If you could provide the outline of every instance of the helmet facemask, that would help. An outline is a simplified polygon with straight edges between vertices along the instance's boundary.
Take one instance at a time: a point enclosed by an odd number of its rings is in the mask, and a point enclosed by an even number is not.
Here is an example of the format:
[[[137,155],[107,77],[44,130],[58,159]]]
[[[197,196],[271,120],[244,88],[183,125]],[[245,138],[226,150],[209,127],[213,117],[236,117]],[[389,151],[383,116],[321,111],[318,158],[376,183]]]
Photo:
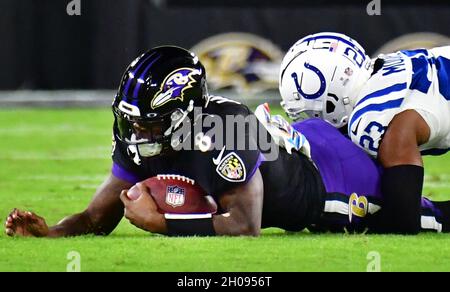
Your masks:
[[[191,102],[188,108],[184,110],[180,109],[176,109],[171,112],[161,116],[152,117],[152,114],[148,114],[149,118],[143,118],[139,116],[133,116],[123,112],[114,108],[115,124],[117,128],[117,138],[128,145],[132,152],[136,152],[141,158],[148,158],[169,153],[178,143],[177,138],[172,135],[181,125],[193,109],[193,102]]]
[[[294,121],[302,121],[314,117],[318,118],[322,118],[322,102],[315,100],[308,100],[302,97],[298,92],[294,92],[291,98],[286,99],[280,102],[281,106],[289,117]]]

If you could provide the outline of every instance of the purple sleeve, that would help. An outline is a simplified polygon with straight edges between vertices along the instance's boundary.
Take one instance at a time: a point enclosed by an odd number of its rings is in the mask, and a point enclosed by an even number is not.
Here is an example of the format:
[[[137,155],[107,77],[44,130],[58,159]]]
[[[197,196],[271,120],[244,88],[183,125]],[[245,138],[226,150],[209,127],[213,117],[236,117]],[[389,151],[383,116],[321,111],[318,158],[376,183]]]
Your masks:
[[[120,179],[124,180],[133,184],[135,184],[141,180],[137,175],[123,168],[117,164],[115,163],[113,163],[112,170],[113,175]]]
[[[330,124],[322,120],[314,118],[306,120],[302,122],[293,124],[294,128],[306,136],[311,146],[312,159],[318,167],[327,192],[337,192],[347,194],[357,193],[372,197],[382,198],[381,191],[381,167],[366,153],[349,139],[344,136],[335,128]]]
[[[265,161],[264,155],[260,153],[256,163],[253,168],[249,174],[246,179],[247,183],[252,178],[256,171],[260,166],[263,161]]]

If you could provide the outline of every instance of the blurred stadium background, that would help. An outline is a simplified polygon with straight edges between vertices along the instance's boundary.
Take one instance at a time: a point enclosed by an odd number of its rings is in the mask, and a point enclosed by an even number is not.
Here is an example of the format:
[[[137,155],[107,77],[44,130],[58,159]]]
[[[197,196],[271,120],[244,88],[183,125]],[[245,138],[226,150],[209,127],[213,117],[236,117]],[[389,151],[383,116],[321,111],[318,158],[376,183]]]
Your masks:
[[[23,105],[34,106],[79,106],[106,105],[111,102],[123,71],[133,58],[153,46],[171,44],[193,49],[207,66],[211,91],[225,90],[226,94],[248,102],[264,98],[274,101],[278,99],[276,87],[279,61],[284,52],[301,36],[321,31],[335,31],[345,33],[359,41],[370,56],[405,48],[428,47],[450,44],[450,3],[446,1],[396,1],[376,0],[381,15],[368,16],[367,5],[372,1],[288,0],[85,0],[73,1],[69,0],[5,0],[0,2],[0,91],[0,107]],[[68,16],[66,9],[70,2],[81,4],[81,15]]]
[[[335,31],[347,34],[359,41],[371,56],[406,48],[430,47],[450,44],[450,1],[422,1],[378,0],[381,15],[368,16],[367,9],[370,0],[351,1],[313,0],[80,0],[81,16],[69,16],[66,11],[71,0],[1,0],[0,5],[0,178],[0,218],[4,218],[13,207],[31,210],[45,217],[49,224],[55,224],[63,217],[84,209],[95,190],[109,172],[111,166],[110,149],[112,116],[110,106],[123,71],[132,59],[153,46],[172,44],[190,48],[198,54],[207,68],[210,90],[252,105],[266,101],[277,104],[279,100],[277,88],[278,65],[285,51],[301,36],[321,31]],[[6,238],[5,233],[0,233],[0,271],[66,271],[68,251],[81,252],[83,271],[347,271],[366,271],[368,253],[375,251],[382,255],[382,271],[450,271],[450,239],[447,235],[425,234],[415,237],[384,236],[291,234],[278,230],[266,230],[261,238],[195,238],[179,239],[150,236],[124,220],[108,238],[87,237],[53,240]],[[424,193],[436,200],[448,199],[450,191],[450,160],[448,156],[426,159],[426,179]]]

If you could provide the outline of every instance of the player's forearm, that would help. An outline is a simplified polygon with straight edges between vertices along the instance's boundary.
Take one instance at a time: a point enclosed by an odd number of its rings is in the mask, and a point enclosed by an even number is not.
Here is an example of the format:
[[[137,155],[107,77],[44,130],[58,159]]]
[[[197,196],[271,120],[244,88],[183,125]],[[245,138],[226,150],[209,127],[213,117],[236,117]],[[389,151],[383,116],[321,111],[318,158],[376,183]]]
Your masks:
[[[387,168],[404,165],[415,165],[421,167],[423,167],[422,157],[419,148],[419,146],[427,142],[430,136],[430,129],[421,116],[415,110],[409,110],[396,115],[390,124],[383,138],[379,149],[378,158],[383,167]]]
[[[214,216],[214,228],[217,235],[232,236],[259,236],[261,231],[260,224],[252,223],[244,218],[239,218],[242,216],[231,216],[230,213],[225,213],[225,214]]]
[[[51,237],[59,237],[76,236],[88,234],[102,235],[106,235],[112,232],[119,223],[124,214],[124,207],[119,197],[121,190],[130,188],[131,184],[118,178],[111,174],[100,187],[97,191],[93,199],[85,211],[67,217],[62,220],[56,225],[50,228],[48,236]]]
[[[65,237],[85,235],[90,233],[101,234],[99,228],[95,228],[94,224],[92,222],[87,214],[83,213],[78,213],[80,214],[75,214],[67,217],[62,220],[56,225],[49,228],[49,232],[47,237]]]
[[[220,215],[213,216],[214,229],[215,229],[217,235],[234,236],[238,236],[242,235],[247,236],[259,236],[261,231],[262,214],[263,204],[263,195],[264,193],[262,177],[260,172],[258,169],[249,182],[236,188],[221,196],[220,203],[223,210],[229,211]]]

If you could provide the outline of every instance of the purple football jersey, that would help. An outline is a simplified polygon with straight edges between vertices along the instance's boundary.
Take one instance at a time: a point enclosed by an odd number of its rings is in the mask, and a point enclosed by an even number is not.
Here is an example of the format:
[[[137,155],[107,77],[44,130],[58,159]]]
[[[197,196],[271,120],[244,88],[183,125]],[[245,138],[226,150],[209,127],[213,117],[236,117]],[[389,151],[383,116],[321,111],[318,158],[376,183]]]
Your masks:
[[[327,191],[348,194],[355,193],[369,197],[382,198],[380,186],[381,172],[382,168],[361,149],[344,136],[335,127],[320,119],[310,119],[297,123],[293,124],[293,127],[307,138],[311,146],[311,155],[320,172]]]

